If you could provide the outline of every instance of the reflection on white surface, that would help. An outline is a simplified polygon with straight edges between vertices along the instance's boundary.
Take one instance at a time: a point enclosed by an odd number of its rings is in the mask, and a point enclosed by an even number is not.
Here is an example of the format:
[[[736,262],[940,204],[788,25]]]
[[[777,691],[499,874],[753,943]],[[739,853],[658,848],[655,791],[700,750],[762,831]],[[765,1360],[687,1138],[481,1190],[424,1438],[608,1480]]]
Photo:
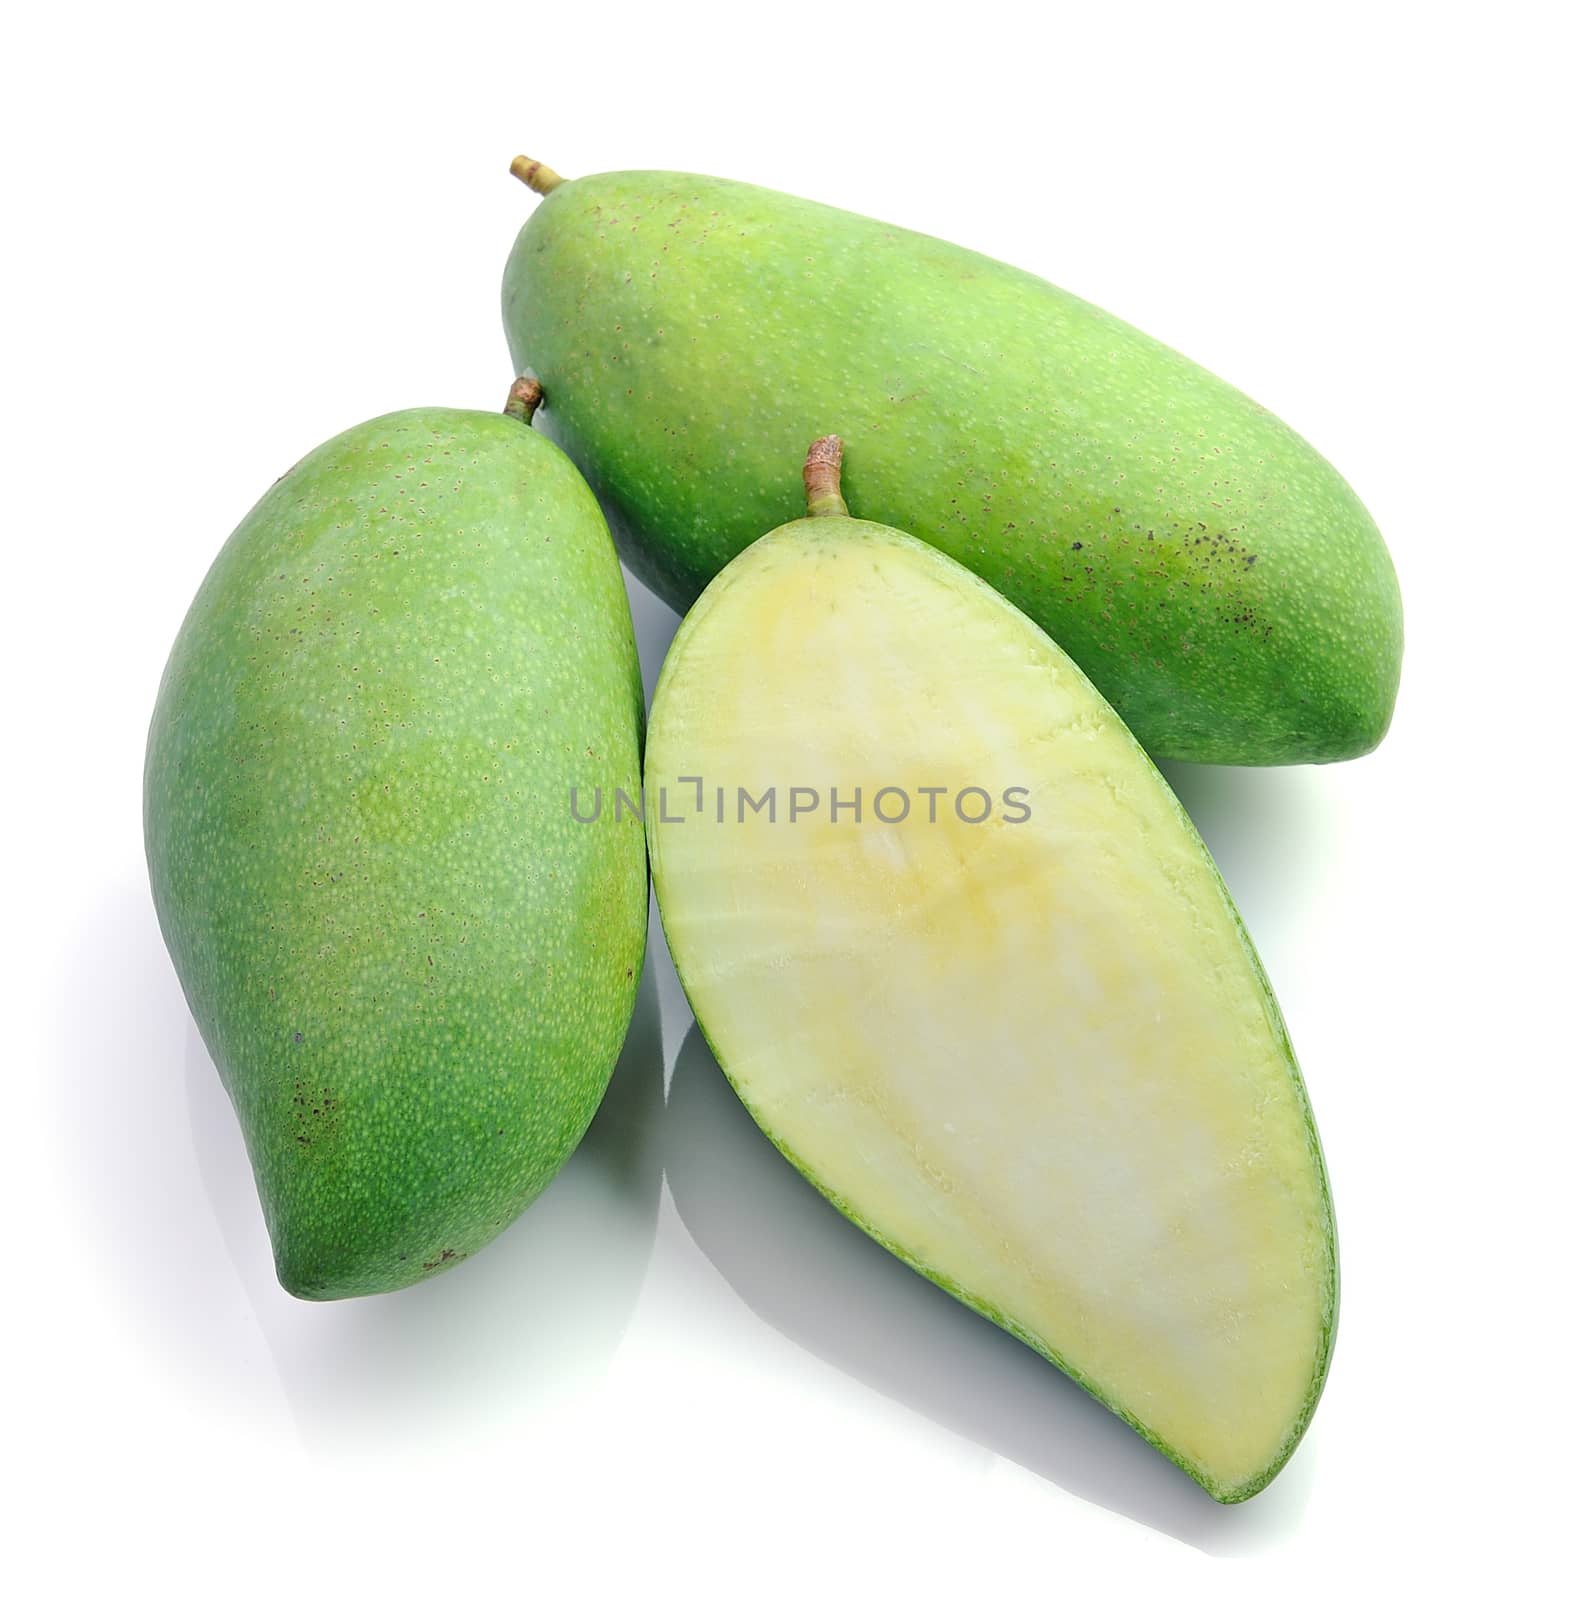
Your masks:
[[[297,1302],[278,1286],[253,1181],[232,1107],[186,1010],[147,907],[128,906],[119,940],[120,958],[148,978],[138,991],[157,1010],[139,1030],[139,1055],[119,1063],[104,1095],[85,1083],[78,1102],[80,1129],[93,1151],[92,1230],[104,1245],[103,1266],[120,1284],[134,1328],[160,1364],[178,1368],[210,1403],[245,1415],[260,1411],[279,1390],[306,1444],[356,1452],[508,1425],[538,1403],[594,1380],[614,1353],[631,1318],[652,1251],[663,1175],[658,1136],[664,1084],[655,970],[651,956],[644,968],[636,1015],[606,1098],[578,1152],[527,1212],[481,1252],[441,1278],[392,1294],[325,1304]],[[85,1050],[84,1063],[103,1073],[106,1052]]]
[[[1311,1435],[1279,1478],[1261,1496],[1240,1506],[1219,1506],[1165,1458],[1039,1356],[897,1260],[831,1207],[763,1137],[723,1077],[698,1029],[692,1028],[674,1065],[665,1118],[665,1166],[672,1200],[697,1244],[754,1312],[811,1352],[891,1398],[1079,1496],[1213,1553],[1241,1553],[1285,1536],[1302,1516],[1311,1478]]]
[[[1282,951],[1301,929],[1311,926],[1314,905],[1324,882],[1331,878],[1339,844],[1333,803],[1321,769],[1305,766],[1282,768],[1236,768],[1165,761],[1156,763],[1200,832],[1267,964],[1270,947]]]

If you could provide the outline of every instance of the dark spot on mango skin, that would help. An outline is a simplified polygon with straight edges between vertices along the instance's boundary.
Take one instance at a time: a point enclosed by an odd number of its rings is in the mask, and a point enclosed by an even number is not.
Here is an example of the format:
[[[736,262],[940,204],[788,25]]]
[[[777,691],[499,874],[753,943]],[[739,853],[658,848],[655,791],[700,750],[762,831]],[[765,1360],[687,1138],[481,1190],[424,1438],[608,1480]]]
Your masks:
[[[302,1080],[295,1080],[291,1099],[294,1143],[307,1150],[336,1133],[338,1124],[338,1102],[330,1092],[312,1087]]]

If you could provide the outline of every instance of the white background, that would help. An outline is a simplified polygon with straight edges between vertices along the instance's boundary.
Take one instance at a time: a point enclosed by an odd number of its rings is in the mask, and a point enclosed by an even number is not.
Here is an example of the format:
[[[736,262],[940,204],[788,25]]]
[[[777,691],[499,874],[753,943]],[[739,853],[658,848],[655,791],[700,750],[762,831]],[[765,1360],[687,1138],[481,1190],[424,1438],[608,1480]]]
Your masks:
[[[1591,455],[1586,61],[1570,6],[961,6],[408,6],[376,6],[32,8],[8,24],[4,86],[6,838],[3,1413],[4,1561],[24,1593],[490,1592],[1251,1593],[1540,1579],[1587,1566],[1587,812]],[[755,1135],[702,1051],[660,943],[614,1096],[567,1174],[502,1240],[446,1279],[376,1301],[305,1306],[277,1290],[238,1133],[163,951],[146,889],[139,822],[142,743],[165,653],[212,554],[265,486],[312,445],[367,416],[418,403],[497,408],[511,374],[498,323],[499,270],[533,198],[505,172],[521,148],[570,175],[625,166],[703,170],[791,190],[956,239],[1054,278],[1216,369],[1292,422],[1342,469],[1381,521],[1405,584],[1408,661],[1394,732],[1372,758],[1333,770],[1171,770],[1263,951],[1300,1050],[1336,1184],[1346,1281],[1338,1357],[1313,1431],[1283,1478],[1248,1506],[1219,1508],[1036,1358],[912,1276],[830,1213]],[[650,679],[674,619],[640,589],[634,605]]]

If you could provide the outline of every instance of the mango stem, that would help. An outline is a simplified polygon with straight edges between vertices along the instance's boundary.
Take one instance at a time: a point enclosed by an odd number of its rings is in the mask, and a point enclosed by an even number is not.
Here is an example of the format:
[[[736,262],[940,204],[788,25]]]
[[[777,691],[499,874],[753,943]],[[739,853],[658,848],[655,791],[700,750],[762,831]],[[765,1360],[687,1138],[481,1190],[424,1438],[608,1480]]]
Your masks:
[[[509,166],[513,175],[540,195],[546,195],[565,180],[553,169],[524,155],[516,155]]]
[[[810,517],[849,516],[849,511],[840,491],[843,443],[838,435],[828,435],[817,440],[810,446],[802,472],[807,502],[806,514]]]
[[[534,413],[542,401],[544,392],[540,383],[535,377],[528,375],[515,379],[503,410],[505,415],[525,424],[530,424]]]

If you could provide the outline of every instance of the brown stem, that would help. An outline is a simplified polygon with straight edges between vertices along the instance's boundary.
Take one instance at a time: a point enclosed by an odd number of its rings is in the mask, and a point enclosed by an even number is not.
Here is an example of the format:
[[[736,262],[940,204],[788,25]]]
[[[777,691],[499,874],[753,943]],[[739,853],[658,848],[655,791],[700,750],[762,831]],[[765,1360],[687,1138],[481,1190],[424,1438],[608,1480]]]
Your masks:
[[[540,195],[546,195],[565,180],[551,167],[522,155],[516,155],[509,166],[513,175]]]
[[[810,446],[803,470],[803,478],[807,502],[807,516],[813,517],[850,515],[840,490],[843,443],[838,435],[828,435],[817,440]]]
[[[526,424],[530,424],[534,413],[543,400],[544,393],[541,384],[535,377],[528,374],[516,379],[510,390],[504,409],[504,414]]]

